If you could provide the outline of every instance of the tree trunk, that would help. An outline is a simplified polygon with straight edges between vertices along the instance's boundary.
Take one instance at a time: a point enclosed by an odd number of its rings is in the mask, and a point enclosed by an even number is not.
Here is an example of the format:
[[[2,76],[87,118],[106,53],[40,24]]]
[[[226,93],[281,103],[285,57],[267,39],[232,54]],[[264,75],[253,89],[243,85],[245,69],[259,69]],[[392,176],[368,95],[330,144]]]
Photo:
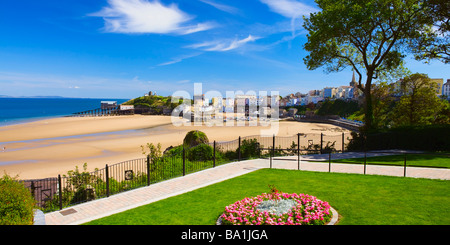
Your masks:
[[[365,122],[364,128],[366,132],[371,130],[372,128],[373,130],[373,119],[374,121],[373,112],[372,96],[371,91],[371,85],[373,72],[369,71],[367,77],[367,79],[364,90],[363,89],[365,100],[364,105],[365,113],[365,117],[364,124]]]

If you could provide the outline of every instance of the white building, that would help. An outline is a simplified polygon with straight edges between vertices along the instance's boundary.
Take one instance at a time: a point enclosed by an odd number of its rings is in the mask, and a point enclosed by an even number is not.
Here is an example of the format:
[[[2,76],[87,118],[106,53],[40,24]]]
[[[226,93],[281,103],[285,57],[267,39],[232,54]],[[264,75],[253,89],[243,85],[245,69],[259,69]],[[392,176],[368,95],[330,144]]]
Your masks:
[[[353,98],[353,87],[349,86],[341,86],[337,88],[336,97],[338,99],[346,99]]]
[[[447,79],[447,81],[444,85],[443,83],[442,91],[442,95],[447,96],[447,98],[450,98],[450,79]]]
[[[287,102],[287,106],[295,106],[301,103],[300,102],[301,99],[297,98],[292,98],[288,101],[290,102]]]
[[[126,110],[133,110],[134,109],[134,105],[120,105],[120,110],[123,110],[121,111]]]

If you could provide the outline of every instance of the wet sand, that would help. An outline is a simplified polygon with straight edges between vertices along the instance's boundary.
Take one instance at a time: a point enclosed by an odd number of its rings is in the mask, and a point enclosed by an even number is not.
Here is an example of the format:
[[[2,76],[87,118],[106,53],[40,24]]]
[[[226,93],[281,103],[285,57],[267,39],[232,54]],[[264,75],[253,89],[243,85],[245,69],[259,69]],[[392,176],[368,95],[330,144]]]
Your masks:
[[[59,174],[64,174],[78,166],[81,170],[84,163],[88,164],[88,172],[98,168],[104,168],[106,164],[113,164],[128,160],[144,157],[141,150],[141,145],[148,143],[161,143],[163,149],[181,144],[187,132],[191,130],[200,130],[206,133],[210,141],[227,141],[234,140],[241,136],[251,136],[269,132],[270,126],[248,126],[237,126],[237,122],[233,122],[234,126],[208,126],[204,125],[198,126],[173,126],[171,116],[148,116],[134,115],[132,116],[102,117],[67,117],[48,119],[22,124],[0,127],[0,171],[14,176],[18,175],[20,179],[29,179],[55,177]],[[343,131],[348,135],[349,131],[333,125],[313,123],[304,123],[289,121],[279,121],[278,130],[274,131],[277,136],[291,136],[299,133],[314,134],[341,135]]]

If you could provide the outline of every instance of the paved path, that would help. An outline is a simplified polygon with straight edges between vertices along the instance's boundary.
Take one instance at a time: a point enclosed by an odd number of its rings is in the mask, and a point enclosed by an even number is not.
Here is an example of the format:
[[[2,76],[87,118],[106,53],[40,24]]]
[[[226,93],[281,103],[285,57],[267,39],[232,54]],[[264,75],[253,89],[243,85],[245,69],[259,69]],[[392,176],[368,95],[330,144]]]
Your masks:
[[[61,210],[45,214],[45,224],[50,225],[76,225],[120,212],[160,200],[187,192],[232,178],[249,173],[258,169],[271,167],[269,159],[256,159],[226,164],[216,167],[184,176],[172,179],[145,187],[113,195],[109,197],[88,202]],[[355,173],[364,174],[364,167],[362,164],[342,164],[332,163],[331,170],[328,162],[314,162],[314,160],[328,160],[328,154],[324,155],[302,156],[299,169],[307,171],[317,171],[349,173]],[[406,177],[428,178],[450,180],[450,169],[438,169],[407,167]],[[366,170],[366,174],[400,176],[404,176],[404,168],[395,166],[381,166],[367,165]],[[274,159],[272,162],[272,168],[294,169],[298,169],[298,163],[296,155],[295,157],[283,157],[290,160],[278,160]],[[353,153],[344,153],[342,154],[332,154],[333,159],[361,156]]]

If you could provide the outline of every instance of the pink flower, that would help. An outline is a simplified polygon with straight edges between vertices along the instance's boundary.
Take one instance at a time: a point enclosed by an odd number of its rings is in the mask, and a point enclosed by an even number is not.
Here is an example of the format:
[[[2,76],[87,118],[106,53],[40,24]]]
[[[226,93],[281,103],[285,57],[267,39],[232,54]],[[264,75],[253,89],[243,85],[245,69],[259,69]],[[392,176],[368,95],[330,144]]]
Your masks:
[[[220,216],[231,224],[262,225],[260,224],[281,225],[302,225],[303,223],[307,224],[312,221],[320,224],[325,218],[330,216],[330,205],[326,202],[319,200],[315,197],[303,194],[292,193],[292,194],[279,192],[275,192],[271,194],[262,193],[264,194],[254,197],[247,197],[226,207],[224,213]],[[274,200],[289,199],[296,201],[296,206],[291,209],[288,213],[280,216],[264,211],[257,210],[258,205],[265,200]],[[305,219],[302,218],[304,214]]]

